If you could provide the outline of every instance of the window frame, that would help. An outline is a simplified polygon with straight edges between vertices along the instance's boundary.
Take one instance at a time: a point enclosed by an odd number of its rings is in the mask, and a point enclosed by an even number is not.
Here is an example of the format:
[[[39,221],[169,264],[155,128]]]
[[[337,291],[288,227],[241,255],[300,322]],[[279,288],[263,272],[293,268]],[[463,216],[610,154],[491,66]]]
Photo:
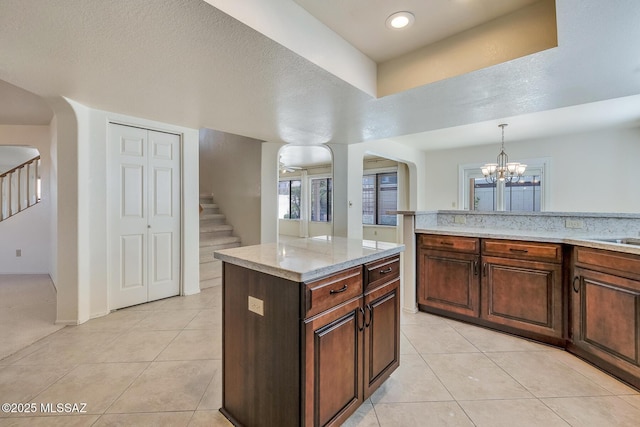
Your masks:
[[[333,223],[333,176],[330,174],[320,174],[318,175],[308,175],[307,178],[308,183],[307,187],[309,190],[309,210],[308,208],[309,216],[308,221],[316,223]],[[328,219],[325,221],[312,219],[313,213],[312,206],[313,208],[313,198],[312,181],[314,180],[331,180],[331,185],[330,190],[327,199],[327,213]]]
[[[540,176],[541,181],[540,188],[540,212],[546,211],[549,205],[550,195],[550,158],[535,158],[520,161],[528,165],[524,175],[533,175]],[[463,210],[474,210],[470,208],[470,179],[483,177],[481,170],[483,164],[479,163],[463,164],[458,166],[458,193],[458,205]],[[501,200],[506,209],[506,186],[500,186],[496,186],[497,193],[503,192],[497,195],[497,199]],[[492,211],[482,211],[485,212],[503,212],[506,210],[498,210],[496,203],[496,208]]]
[[[280,196],[280,192],[279,187],[281,182],[289,182],[289,192],[288,196],[289,200],[289,213],[292,213],[291,204],[292,199],[291,194],[291,182],[296,181],[300,182],[300,190],[299,213],[299,218],[281,218],[279,208],[278,211],[278,220],[297,221],[301,221],[302,217],[303,189],[303,181],[301,177],[292,177],[290,178],[283,178],[285,179],[280,178],[278,181],[278,196]]]
[[[363,172],[362,179],[366,176],[375,176],[375,189],[374,187],[375,197],[374,223],[366,223],[362,221],[363,226],[367,227],[398,227],[397,216],[395,225],[383,224],[379,224],[379,192],[380,192],[378,175],[393,173],[396,173],[396,208],[397,210],[399,188],[398,183],[398,167],[389,167],[387,168],[364,169]],[[364,197],[362,203],[361,220],[364,213]],[[361,195],[365,194],[361,186]]]

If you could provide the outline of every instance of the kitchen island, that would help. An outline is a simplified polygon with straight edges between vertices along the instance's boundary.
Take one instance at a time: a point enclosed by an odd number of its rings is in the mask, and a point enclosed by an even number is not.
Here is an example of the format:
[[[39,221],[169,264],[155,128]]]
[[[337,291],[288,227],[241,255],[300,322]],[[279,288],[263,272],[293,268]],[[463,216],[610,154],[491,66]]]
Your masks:
[[[404,245],[324,236],[314,238],[285,240],[275,243],[221,250],[213,256],[223,261],[223,401],[221,411],[234,425],[255,426],[312,426],[341,425],[399,365],[400,255]]]

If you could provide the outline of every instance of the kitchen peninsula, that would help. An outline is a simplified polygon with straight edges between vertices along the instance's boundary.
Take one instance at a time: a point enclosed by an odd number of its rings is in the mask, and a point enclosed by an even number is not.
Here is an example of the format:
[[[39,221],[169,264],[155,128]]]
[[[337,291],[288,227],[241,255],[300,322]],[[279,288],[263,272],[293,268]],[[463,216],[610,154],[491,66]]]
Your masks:
[[[249,427],[258,425],[301,426],[340,425],[378,388],[399,365],[400,285],[400,255],[405,245],[324,236],[313,238],[284,240],[280,242],[222,250],[215,253],[214,257],[223,261],[223,400],[221,411],[232,423]]]
[[[536,213],[439,211],[431,213],[403,213],[411,226],[405,227],[405,242],[409,242],[407,250],[415,254],[416,287],[415,300],[408,300],[405,287],[405,305],[416,304],[420,310],[461,320],[561,347],[640,389],[640,225],[640,214],[586,213]]]

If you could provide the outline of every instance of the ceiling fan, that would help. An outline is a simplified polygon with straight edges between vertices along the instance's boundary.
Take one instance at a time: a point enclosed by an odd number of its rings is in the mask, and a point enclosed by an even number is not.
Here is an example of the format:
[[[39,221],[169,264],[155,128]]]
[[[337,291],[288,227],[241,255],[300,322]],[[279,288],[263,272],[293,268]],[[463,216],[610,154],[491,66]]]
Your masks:
[[[279,169],[281,173],[285,173],[289,172],[289,173],[304,169],[302,167],[294,166],[289,166],[285,165],[282,161],[279,161]]]

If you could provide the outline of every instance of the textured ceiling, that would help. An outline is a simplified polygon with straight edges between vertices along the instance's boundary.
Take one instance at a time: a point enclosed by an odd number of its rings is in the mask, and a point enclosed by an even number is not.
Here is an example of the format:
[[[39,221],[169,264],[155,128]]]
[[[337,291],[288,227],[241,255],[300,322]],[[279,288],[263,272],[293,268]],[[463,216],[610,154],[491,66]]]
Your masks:
[[[635,0],[617,0],[615,6],[600,0],[557,0],[558,47],[481,70],[386,97],[376,99],[201,0],[161,2],[149,0],[0,0],[0,79],[46,98],[63,95],[90,107],[195,128],[204,127],[265,140],[302,144],[351,143],[386,138],[392,143],[397,137],[466,125],[473,135],[473,123],[492,128],[502,119],[640,93],[640,3]],[[447,138],[445,133],[417,135],[425,149],[430,147],[429,138]],[[636,117],[640,117],[640,110],[634,106]],[[440,148],[442,140],[432,142]]]

